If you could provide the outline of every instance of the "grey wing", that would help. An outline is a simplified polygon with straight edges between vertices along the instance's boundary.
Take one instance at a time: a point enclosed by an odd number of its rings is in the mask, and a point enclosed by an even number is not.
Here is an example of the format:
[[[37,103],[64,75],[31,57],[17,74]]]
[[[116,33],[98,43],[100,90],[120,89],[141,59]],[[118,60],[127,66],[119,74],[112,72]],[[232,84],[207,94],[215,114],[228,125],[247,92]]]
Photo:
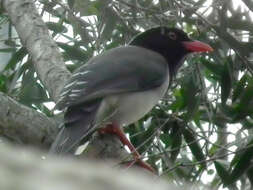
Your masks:
[[[84,104],[85,105],[72,106],[68,108],[65,114],[64,121],[64,127],[62,127],[55,140],[51,147],[49,152],[57,154],[68,153],[75,151],[76,146],[78,146],[80,141],[94,130],[96,126],[94,124],[95,117],[97,110],[100,106],[101,100],[97,100]]]
[[[157,87],[161,85],[165,79],[168,70],[166,60],[160,55],[152,51],[133,46],[128,46],[124,47],[116,48],[92,59],[85,65],[76,70],[63,89],[56,107],[62,109],[99,98],[102,98],[107,95],[116,94],[125,92],[142,91]]]

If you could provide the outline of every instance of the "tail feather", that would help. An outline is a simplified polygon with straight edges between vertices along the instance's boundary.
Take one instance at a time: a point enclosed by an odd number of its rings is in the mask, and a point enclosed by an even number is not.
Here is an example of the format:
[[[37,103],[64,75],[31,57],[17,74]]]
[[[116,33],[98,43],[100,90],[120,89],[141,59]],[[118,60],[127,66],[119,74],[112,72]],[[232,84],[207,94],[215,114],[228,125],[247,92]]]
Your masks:
[[[81,105],[73,106],[68,108],[64,119],[64,126],[60,131],[54,142],[51,147],[49,153],[61,154],[73,152],[74,152],[76,147],[77,147],[81,140],[91,133],[91,132],[95,130],[95,127],[94,122],[96,114],[101,102],[101,100],[97,100],[92,102]]]

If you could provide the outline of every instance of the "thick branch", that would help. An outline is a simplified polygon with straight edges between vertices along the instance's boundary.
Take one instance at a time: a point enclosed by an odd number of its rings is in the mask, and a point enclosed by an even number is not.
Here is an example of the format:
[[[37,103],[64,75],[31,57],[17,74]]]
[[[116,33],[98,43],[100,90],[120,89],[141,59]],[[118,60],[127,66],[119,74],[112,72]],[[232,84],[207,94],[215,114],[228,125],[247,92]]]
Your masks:
[[[13,189],[26,190],[43,190],[47,189],[62,190],[82,190],[80,189],[95,190],[107,189],[114,190],[138,190],[142,189],[149,190],[168,190],[172,189],[175,190],[178,189],[152,176],[144,175],[144,173],[130,170],[114,170],[98,162],[72,160],[64,158],[60,159],[47,157],[46,159],[42,160],[43,153],[24,150],[20,148],[16,149],[7,146],[1,145],[0,150],[1,157],[0,158],[0,189],[9,190]]]
[[[59,51],[57,46],[53,40],[49,35],[48,30],[45,24],[42,20],[38,13],[36,8],[34,5],[32,0],[1,0],[0,3],[2,3],[8,14],[21,40],[23,45],[28,49],[29,54],[32,58],[34,65],[39,76],[45,86],[49,92],[50,96],[56,101],[63,84],[69,78],[70,74],[66,68],[61,55]]]
[[[247,20],[241,20],[230,18],[226,18],[227,20],[228,27],[234,30],[243,30],[248,31],[253,33],[253,23],[251,21]]]
[[[222,30],[217,26],[213,26],[213,28],[216,32],[219,37],[226,41],[226,43],[228,43],[230,47],[238,51],[241,55],[248,56],[249,53],[252,52],[253,49],[251,45],[250,44],[252,43],[246,43],[250,45],[249,46],[245,46],[245,44],[236,40],[232,35],[227,32]]]
[[[253,12],[253,2],[250,0],[242,0],[249,9]]]
[[[56,134],[57,126],[53,119],[51,119],[33,109],[27,107],[18,103],[14,100],[0,92],[0,135],[6,136],[9,138],[22,143],[44,148],[48,148],[52,142]]]
[[[80,156],[80,157],[96,159],[105,161],[114,159],[113,160],[119,164],[124,163],[133,159],[132,157],[126,150],[120,141],[118,137],[112,134],[103,134],[95,133],[92,137],[88,146],[86,150]]]

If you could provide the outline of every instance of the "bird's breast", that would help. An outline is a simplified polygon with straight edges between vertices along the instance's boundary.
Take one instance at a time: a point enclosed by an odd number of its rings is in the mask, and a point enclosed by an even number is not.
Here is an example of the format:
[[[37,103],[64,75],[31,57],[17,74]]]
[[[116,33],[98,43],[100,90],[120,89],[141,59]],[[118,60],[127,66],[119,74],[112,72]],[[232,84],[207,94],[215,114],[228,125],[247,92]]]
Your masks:
[[[153,89],[141,92],[137,92],[125,93],[115,95],[111,95],[104,98],[98,111],[97,117],[97,121],[102,122],[100,121],[114,122],[122,126],[128,125],[137,121],[149,112],[158,102],[164,95],[167,90],[169,83],[169,75],[161,86],[157,87]]]

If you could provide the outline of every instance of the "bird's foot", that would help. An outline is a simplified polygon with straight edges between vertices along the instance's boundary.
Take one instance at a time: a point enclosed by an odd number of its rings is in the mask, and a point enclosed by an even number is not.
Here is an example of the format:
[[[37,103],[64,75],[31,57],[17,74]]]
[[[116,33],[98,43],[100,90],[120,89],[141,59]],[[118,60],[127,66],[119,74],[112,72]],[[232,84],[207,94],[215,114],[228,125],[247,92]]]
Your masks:
[[[114,124],[109,124],[111,125],[107,125],[106,127],[99,130],[100,133],[103,134],[109,133],[110,134],[114,134],[118,136],[123,145],[126,145],[130,150],[133,155],[134,159],[134,160],[129,163],[128,162],[128,167],[129,167],[135,164],[135,163],[141,167],[146,169],[152,172],[152,173],[156,173],[154,169],[148,164],[142,160],[141,161],[141,157],[137,150],[135,148],[127,138],[124,133],[120,128],[118,125]]]
[[[138,166],[150,171],[151,172],[155,174],[156,172],[150,165],[139,158],[135,158],[134,160],[127,163],[127,167],[130,167],[134,165],[135,164],[139,165]]]

